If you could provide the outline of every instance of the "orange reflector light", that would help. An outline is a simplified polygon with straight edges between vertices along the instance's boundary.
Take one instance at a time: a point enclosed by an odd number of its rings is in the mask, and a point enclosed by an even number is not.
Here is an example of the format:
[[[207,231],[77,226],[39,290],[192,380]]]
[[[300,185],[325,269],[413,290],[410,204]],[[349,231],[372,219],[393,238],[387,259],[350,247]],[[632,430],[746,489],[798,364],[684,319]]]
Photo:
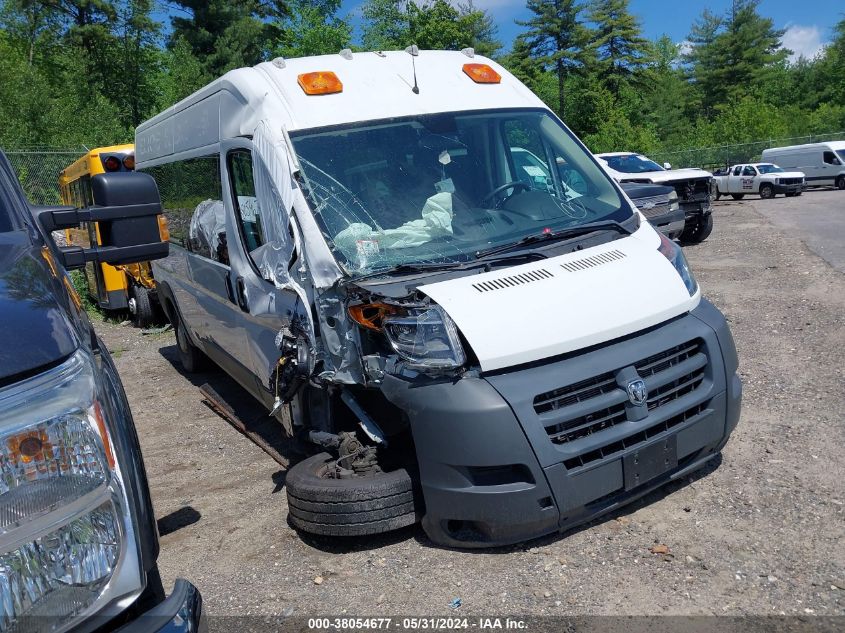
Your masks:
[[[158,221],[160,237],[162,242],[166,242],[169,241],[170,237],[169,229],[166,217],[163,215],[157,215]]]
[[[493,68],[486,64],[472,63],[463,64],[463,72],[471,78],[476,83],[497,84],[501,82],[501,77]]]
[[[370,304],[362,304],[350,306],[348,309],[350,315],[357,323],[366,328],[377,331],[382,331],[382,322],[385,317],[399,313],[399,309],[397,307],[381,303],[372,303]]]
[[[130,171],[134,170],[135,166],[135,159],[134,155],[127,155],[123,160],[123,164],[126,169]]]
[[[328,71],[319,71],[308,73],[300,74],[297,79],[300,86],[307,95],[315,95],[339,93],[343,91],[343,86],[341,82],[334,72]]]

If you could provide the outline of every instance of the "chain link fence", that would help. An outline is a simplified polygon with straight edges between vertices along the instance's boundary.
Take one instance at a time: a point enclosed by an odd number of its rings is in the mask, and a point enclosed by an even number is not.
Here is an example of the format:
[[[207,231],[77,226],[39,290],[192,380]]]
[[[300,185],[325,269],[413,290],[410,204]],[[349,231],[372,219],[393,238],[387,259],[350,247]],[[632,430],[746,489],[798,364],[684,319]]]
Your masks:
[[[58,181],[60,172],[69,165],[88,151],[85,147],[71,149],[8,149],[4,151],[17,175],[27,197],[29,201],[35,204],[52,205],[62,204]]]
[[[765,139],[741,144],[730,144],[663,152],[656,152],[653,157],[658,163],[668,162],[672,164],[673,168],[698,167],[709,170],[726,167],[739,163],[754,162],[760,159],[763,150],[770,148],[845,139],[845,131],[795,137]]]

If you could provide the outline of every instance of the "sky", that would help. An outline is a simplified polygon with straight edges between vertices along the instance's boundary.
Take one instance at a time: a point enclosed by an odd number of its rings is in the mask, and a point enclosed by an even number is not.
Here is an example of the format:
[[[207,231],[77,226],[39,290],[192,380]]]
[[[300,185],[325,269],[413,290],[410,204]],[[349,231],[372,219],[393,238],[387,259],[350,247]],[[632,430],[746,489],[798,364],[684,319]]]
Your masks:
[[[806,57],[812,57],[826,42],[830,41],[832,28],[837,21],[845,16],[845,0],[762,0],[758,9],[762,15],[773,18],[776,28],[785,29],[784,43],[786,47]],[[639,18],[645,36],[653,40],[665,33],[679,44],[686,40],[693,22],[706,7],[715,13],[724,13],[730,5],[730,0],[630,0],[630,10]],[[529,15],[525,8],[525,0],[473,0],[477,7],[487,9],[493,17],[499,29],[499,38],[508,50],[512,39],[523,29],[514,23],[516,19],[526,19]],[[344,0],[342,12],[359,16],[362,0]]]

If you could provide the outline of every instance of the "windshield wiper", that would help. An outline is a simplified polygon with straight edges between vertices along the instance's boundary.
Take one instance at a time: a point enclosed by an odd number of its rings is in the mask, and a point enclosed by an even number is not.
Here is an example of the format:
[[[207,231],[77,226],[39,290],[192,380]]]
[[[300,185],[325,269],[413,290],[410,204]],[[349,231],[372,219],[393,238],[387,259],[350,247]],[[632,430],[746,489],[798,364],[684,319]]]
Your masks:
[[[434,262],[406,263],[354,277],[353,281],[360,281],[383,275],[388,276],[399,274],[448,270],[464,270],[506,262],[525,260],[531,260],[546,259],[546,255],[542,253],[528,251],[530,252],[509,254],[499,257],[490,256],[462,262]]]
[[[522,238],[516,242],[476,252],[476,258],[480,259],[512,250],[518,249],[531,244],[540,243],[546,243],[563,240],[599,230],[614,230],[626,235],[632,234],[631,230],[622,223],[615,221],[599,221],[580,225],[568,227],[552,232],[546,232],[539,234],[533,234]]]

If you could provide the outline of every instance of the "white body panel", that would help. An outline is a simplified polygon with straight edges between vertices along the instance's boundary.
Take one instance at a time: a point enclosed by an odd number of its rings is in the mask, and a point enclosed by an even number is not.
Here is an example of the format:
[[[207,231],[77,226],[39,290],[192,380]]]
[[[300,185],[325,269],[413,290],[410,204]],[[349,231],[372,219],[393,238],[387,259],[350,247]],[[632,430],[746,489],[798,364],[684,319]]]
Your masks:
[[[158,162],[164,157],[209,147],[223,139],[252,135],[258,121],[267,120],[274,129],[297,130],[364,121],[459,110],[464,111],[524,107],[546,108],[542,101],[495,61],[478,56],[470,58],[460,53],[448,51],[421,51],[414,59],[409,53],[393,51],[382,53],[355,53],[350,60],[336,54],[262,63],[254,67],[234,70],[139,126],[136,131],[136,161],[140,168]],[[297,82],[297,75],[315,71],[334,71],[344,86],[342,93],[307,96]],[[490,64],[501,76],[500,84],[476,84],[461,70],[464,63]],[[414,60],[419,94],[412,92]]]
[[[586,250],[506,269],[420,286],[421,290],[443,307],[464,335],[478,358],[483,371],[492,371],[543,359],[591,346],[648,328],[693,309],[700,301],[700,292],[691,297],[676,270],[657,249],[660,242],[654,229],[644,223],[634,235]],[[533,273],[531,277],[494,281]]]
[[[832,141],[828,142],[765,149],[762,154],[763,161],[776,163],[785,169],[793,169],[804,172],[807,186],[825,186],[834,185],[838,178],[845,176],[845,161],[838,155],[839,165],[826,163],[824,159],[825,152],[832,152],[836,153],[845,151],[845,141]]]

